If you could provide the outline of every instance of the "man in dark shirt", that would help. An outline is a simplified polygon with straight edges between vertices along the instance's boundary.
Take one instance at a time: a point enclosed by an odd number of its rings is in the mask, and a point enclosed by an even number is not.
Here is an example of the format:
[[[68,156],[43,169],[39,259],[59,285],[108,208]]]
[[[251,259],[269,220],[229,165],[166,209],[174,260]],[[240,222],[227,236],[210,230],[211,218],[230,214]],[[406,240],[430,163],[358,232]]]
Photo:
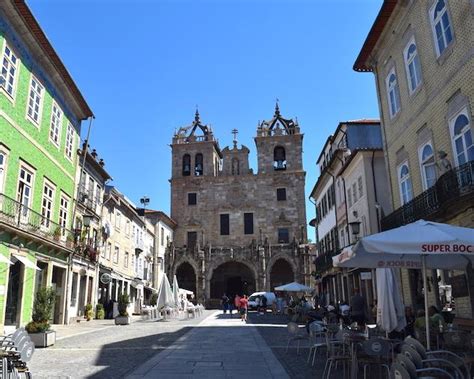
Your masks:
[[[353,295],[350,302],[351,310],[351,318],[352,322],[357,322],[359,326],[365,326],[367,318],[367,304],[365,298],[360,294],[359,289],[355,288],[353,291]]]

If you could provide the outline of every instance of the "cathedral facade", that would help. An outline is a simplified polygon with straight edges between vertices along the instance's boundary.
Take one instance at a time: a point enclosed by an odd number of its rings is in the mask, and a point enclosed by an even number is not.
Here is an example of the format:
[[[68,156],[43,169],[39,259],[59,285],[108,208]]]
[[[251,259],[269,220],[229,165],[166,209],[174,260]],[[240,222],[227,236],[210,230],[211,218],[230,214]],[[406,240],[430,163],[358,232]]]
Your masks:
[[[270,291],[276,286],[296,280],[309,285],[309,259],[306,228],[305,195],[305,174],[302,163],[302,148],[303,136],[297,122],[282,117],[277,103],[273,119],[258,124],[255,139],[258,161],[258,172],[254,173],[249,164],[249,149],[245,146],[238,147],[235,129],[233,146],[221,149],[210,127],[202,123],[197,111],[192,125],[177,130],[172,141],[171,216],[177,223],[173,241],[165,259],[168,276],[176,275],[180,287],[193,291],[197,300],[213,306],[223,295],[250,294],[255,291]]]

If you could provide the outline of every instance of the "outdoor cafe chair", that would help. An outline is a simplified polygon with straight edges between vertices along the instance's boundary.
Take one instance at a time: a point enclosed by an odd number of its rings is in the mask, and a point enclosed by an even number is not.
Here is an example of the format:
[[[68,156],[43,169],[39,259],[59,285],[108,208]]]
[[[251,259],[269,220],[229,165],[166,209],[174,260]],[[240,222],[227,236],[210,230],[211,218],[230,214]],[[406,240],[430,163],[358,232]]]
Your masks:
[[[288,352],[291,343],[295,341],[297,342],[297,354],[299,354],[300,344],[301,341],[308,341],[310,340],[308,335],[304,329],[298,327],[300,326],[294,322],[290,322],[287,324],[288,338],[287,346],[286,348],[286,352]],[[304,330],[305,332],[303,335],[300,330]]]
[[[323,373],[322,378],[329,378],[331,374],[333,367],[336,369],[339,364],[342,364],[343,372],[344,377],[347,371],[349,374],[351,371],[352,360],[351,347],[347,340],[347,331],[343,330],[339,330],[333,338],[330,333],[326,333],[327,354],[327,358]]]
[[[401,349],[401,353],[410,359],[415,365],[416,369],[431,368],[437,367],[449,372],[453,374],[450,374],[455,378],[462,379],[467,378],[457,366],[448,360],[440,358],[431,358],[423,359],[421,355],[412,347],[407,344],[403,344]]]
[[[440,377],[440,376],[444,378],[455,379],[451,374],[442,368],[434,367],[421,368],[417,369],[415,365],[406,355],[402,354],[398,354],[396,360],[392,365],[390,371],[390,377],[400,379],[409,379],[422,378],[431,379],[435,377]]]
[[[367,377],[367,369],[373,366],[377,367],[381,375],[383,369],[387,370],[387,375],[390,376],[390,367],[391,345],[387,340],[379,338],[373,338],[360,343],[358,349],[354,351],[357,361],[357,369],[361,364],[363,367],[364,379]]]
[[[427,351],[424,346],[417,340],[411,337],[406,337],[403,343],[407,344],[415,350],[420,355],[423,360],[434,359],[441,360],[445,362],[449,362],[448,366],[454,366],[458,369],[464,371],[468,377],[470,371],[467,366],[465,358],[449,350],[433,350]]]
[[[312,354],[313,352],[312,366],[314,366],[316,354],[319,348],[326,348],[327,344],[326,343],[326,333],[324,325],[317,321],[316,321],[309,324],[310,342],[310,347],[308,356],[307,361],[309,363]]]

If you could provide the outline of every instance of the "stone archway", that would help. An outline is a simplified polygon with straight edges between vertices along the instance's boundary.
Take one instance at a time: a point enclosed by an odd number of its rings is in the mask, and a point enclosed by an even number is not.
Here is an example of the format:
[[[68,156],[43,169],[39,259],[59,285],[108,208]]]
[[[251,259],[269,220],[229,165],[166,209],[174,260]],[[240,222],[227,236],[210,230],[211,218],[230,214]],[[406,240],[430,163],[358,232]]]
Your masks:
[[[237,294],[241,295],[244,294],[249,295],[255,292],[256,284],[256,278],[254,273],[246,264],[235,261],[222,263],[213,270],[210,282],[210,299],[220,299],[225,292],[230,297],[231,297]]]
[[[289,283],[295,281],[295,274],[292,266],[285,258],[280,258],[275,261],[271,267],[270,272],[270,291],[273,291],[275,287],[280,285]]]
[[[177,266],[176,271],[176,275],[179,287],[193,292],[197,296],[197,282],[196,273],[192,265],[188,262],[184,261]]]

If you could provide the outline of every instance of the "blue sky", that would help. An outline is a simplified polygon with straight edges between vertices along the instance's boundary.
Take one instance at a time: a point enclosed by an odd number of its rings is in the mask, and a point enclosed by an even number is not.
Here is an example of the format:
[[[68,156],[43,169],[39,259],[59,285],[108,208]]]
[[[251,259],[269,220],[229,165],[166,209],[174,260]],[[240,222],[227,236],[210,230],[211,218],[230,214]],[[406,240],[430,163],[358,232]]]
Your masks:
[[[297,117],[304,135],[304,167],[307,172],[306,193],[307,198],[319,174],[316,165],[316,159],[326,139],[342,120],[379,117],[373,74],[354,73],[352,66],[381,5],[382,0],[261,0],[257,1],[243,0],[127,0],[28,0],[29,5],[96,115],[91,136],[91,144],[105,161],[107,169],[114,179],[113,184],[138,204],[141,196],[146,195],[151,199],[150,207],[169,212],[170,202],[169,186],[171,150],[169,146],[175,128],[191,123],[197,104],[203,121],[211,124],[222,148],[232,143],[231,129],[239,129],[239,142],[251,148],[251,166],[256,170],[254,138],[258,120],[272,118],[276,97],[280,100],[281,113],[286,117]],[[307,201],[307,221],[314,217],[314,206]],[[314,240],[314,230],[308,236]]]

